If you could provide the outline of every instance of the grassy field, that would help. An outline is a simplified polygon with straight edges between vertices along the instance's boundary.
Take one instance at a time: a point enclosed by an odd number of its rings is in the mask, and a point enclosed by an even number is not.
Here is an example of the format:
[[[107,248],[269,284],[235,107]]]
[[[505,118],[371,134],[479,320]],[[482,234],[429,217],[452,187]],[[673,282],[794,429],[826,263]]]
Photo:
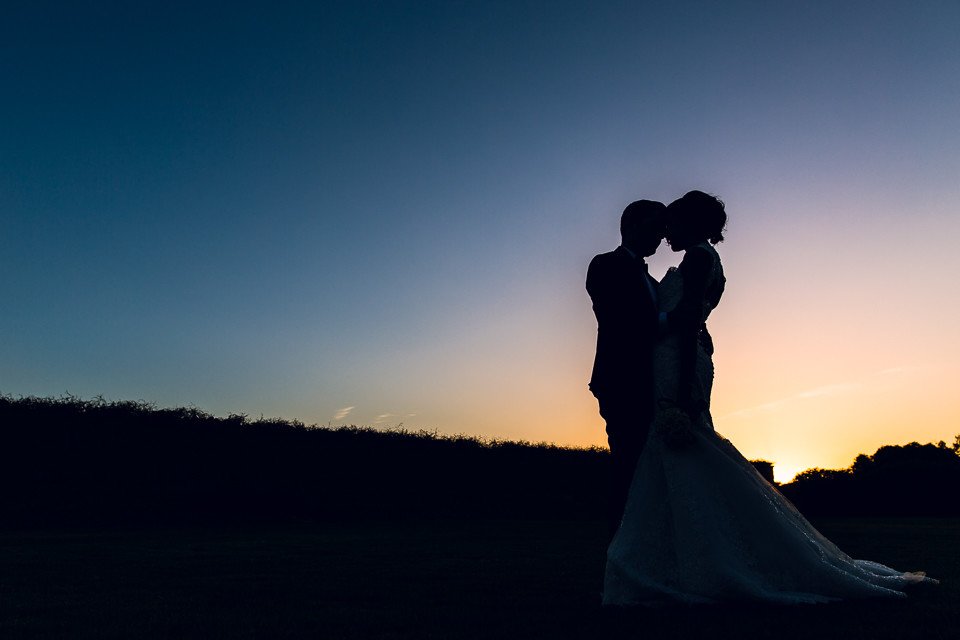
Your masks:
[[[0,533],[0,638],[600,638],[835,638],[853,639],[960,638],[960,519],[822,520],[820,529],[852,555],[881,561],[903,569],[925,569],[943,582],[939,587],[920,587],[907,601],[875,601],[797,607],[745,606],[670,607],[655,610],[609,611],[599,607],[604,553],[602,523],[505,521],[424,522],[153,530]]]

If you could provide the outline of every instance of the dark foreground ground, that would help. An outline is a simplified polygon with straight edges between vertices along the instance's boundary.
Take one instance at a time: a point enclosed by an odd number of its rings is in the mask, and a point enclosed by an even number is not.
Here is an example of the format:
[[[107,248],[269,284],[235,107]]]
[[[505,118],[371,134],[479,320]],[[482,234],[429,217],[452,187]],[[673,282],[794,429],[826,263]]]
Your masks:
[[[891,638],[960,638],[960,519],[821,520],[820,529],[852,555],[877,560],[906,570],[923,569],[942,580],[940,587],[921,587],[907,600],[786,607],[679,607],[633,611],[605,611],[599,606],[603,563],[603,525],[595,522],[430,522],[149,530],[0,532],[0,638],[624,638],[841,638],[845,640]]]

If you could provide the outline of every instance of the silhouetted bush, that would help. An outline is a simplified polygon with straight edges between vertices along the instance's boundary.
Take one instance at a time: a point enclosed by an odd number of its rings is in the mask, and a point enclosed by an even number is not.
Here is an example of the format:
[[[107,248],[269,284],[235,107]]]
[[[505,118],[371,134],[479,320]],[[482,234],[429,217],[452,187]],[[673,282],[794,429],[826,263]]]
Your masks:
[[[960,515],[960,435],[956,444],[950,448],[943,441],[936,445],[913,443],[901,446],[884,446],[871,456],[860,454],[849,469],[843,470],[812,469],[799,474],[792,483],[782,486],[781,490],[802,512],[813,515],[902,516],[933,516]]]
[[[253,520],[436,517],[484,517],[560,519],[603,519],[607,494],[607,450],[441,436],[427,431],[382,431],[354,426],[334,428],[307,426],[299,422],[231,415],[220,419],[195,408],[160,409],[143,402],[0,396],[0,524],[23,526],[54,524],[216,522]],[[814,515],[959,515],[960,461],[956,446],[912,444],[901,447],[883,447],[872,456],[859,456],[851,469],[842,471],[811,469],[780,489],[806,513]],[[772,477],[770,464],[760,460],[754,463],[763,474]]]
[[[440,436],[433,432],[381,431],[358,427],[323,428],[275,419],[250,420],[241,414],[218,418],[193,408],[159,409],[145,402],[86,401],[76,398],[0,398],[0,518],[7,523],[27,524],[137,522],[426,517],[465,517],[602,518],[606,485],[606,451]]]

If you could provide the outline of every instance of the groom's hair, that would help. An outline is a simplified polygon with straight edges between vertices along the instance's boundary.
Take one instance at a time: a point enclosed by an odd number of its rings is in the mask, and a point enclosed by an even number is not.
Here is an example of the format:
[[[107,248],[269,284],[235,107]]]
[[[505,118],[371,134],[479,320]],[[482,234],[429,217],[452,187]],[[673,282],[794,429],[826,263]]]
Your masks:
[[[665,221],[666,211],[666,206],[660,202],[648,200],[638,200],[627,205],[622,214],[620,224],[621,234],[625,230],[650,221],[661,222]]]

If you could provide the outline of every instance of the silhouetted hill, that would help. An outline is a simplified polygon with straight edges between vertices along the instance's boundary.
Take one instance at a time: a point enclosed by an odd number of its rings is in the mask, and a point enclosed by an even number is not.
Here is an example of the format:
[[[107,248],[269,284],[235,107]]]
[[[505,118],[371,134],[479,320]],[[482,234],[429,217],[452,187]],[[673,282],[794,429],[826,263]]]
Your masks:
[[[0,524],[17,525],[257,520],[434,517],[486,517],[564,519],[603,519],[607,479],[606,450],[440,436],[432,432],[382,431],[358,427],[325,428],[272,419],[251,420],[241,414],[218,418],[194,408],[160,409],[144,402],[0,397]],[[872,456],[859,456],[851,469],[842,471],[809,470],[781,489],[806,513],[873,515],[959,515],[960,461],[956,447],[913,444],[902,447],[884,447]]]

